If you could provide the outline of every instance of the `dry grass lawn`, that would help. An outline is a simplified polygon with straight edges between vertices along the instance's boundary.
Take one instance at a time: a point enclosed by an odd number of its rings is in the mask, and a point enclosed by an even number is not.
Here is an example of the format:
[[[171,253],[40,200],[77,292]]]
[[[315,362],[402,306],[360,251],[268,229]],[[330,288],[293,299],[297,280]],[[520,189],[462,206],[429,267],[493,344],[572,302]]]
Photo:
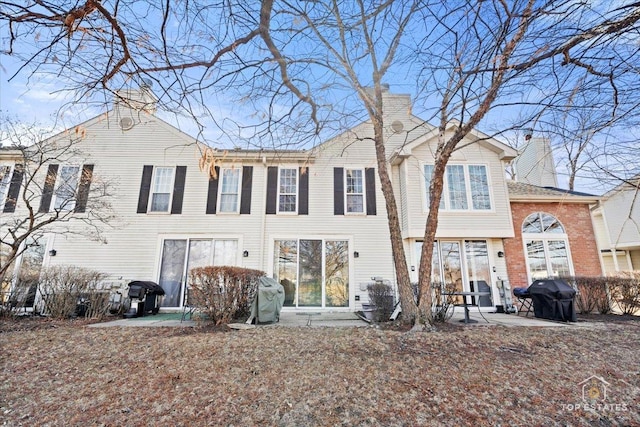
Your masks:
[[[437,332],[411,333],[375,328],[288,328],[269,326],[246,331],[224,331],[201,328],[92,328],[73,322],[23,320],[15,324],[0,323],[0,425],[19,426],[189,426],[200,425],[223,426],[545,426],[627,426],[640,425],[640,321],[608,322],[591,321],[561,328],[448,327]],[[594,393],[597,382],[580,383],[594,374],[606,381],[606,401],[602,393],[589,403],[583,400],[583,390]]]

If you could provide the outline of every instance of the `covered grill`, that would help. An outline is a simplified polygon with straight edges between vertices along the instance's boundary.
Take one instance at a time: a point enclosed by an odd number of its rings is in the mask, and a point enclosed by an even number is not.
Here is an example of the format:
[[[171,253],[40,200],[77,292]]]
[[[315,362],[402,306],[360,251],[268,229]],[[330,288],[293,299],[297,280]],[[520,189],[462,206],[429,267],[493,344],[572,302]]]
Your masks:
[[[159,311],[160,301],[160,297],[166,293],[161,286],[154,282],[148,281],[133,281],[128,284],[129,288],[128,295],[132,303],[132,307],[129,312],[125,313],[125,317],[141,317],[148,313],[157,314]],[[137,302],[137,308],[133,308],[133,303]]]
[[[575,322],[577,320],[574,299],[576,292],[572,287],[562,280],[556,279],[536,280],[528,289],[531,298],[533,303],[534,314],[536,318],[543,318],[552,320],[567,321]]]

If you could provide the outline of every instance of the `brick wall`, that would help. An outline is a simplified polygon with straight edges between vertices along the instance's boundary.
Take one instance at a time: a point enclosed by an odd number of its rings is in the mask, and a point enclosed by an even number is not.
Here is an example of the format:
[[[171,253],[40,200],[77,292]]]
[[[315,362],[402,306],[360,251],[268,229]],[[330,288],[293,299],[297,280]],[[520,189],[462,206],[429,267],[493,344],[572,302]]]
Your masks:
[[[602,276],[602,272],[588,204],[536,203],[529,203],[511,202],[511,206],[515,238],[504,239],[504,244],[508,275],[512,290],[516,287],[525,287],[529,285],[526,270],[526,261],[521,232],[523,222],[528,215],[537,212],[545,212],[556,217],[564,227],[569,240],[569,246],[575,274],[585,276]]]

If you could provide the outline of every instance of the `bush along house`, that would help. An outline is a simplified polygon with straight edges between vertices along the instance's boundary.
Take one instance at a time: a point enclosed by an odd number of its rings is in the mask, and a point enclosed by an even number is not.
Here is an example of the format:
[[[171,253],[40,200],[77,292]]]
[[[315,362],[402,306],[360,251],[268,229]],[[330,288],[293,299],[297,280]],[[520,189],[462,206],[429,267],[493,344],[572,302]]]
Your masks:
[[[53,222],[40,233],[38,242],[18,258],[5,286],[20,286],[20,270],[38,271],[42,266],[73,265],[104,272],[107,285],[125,291],[129,280],[156,281],[165,291],[161,310],[179,309],[183,306],[189,269],[209,265],[232,265],[261,270],[278,280],[285,288],[284,310],[360,310],[368,298],[366,286],[375,277],[395,282],[386,210],[378,179],[374,145],[366,139],[374,134],[370,122],[364,122],[311,149],[298,151],[232,150],[199,149],[195,140],[155,116],[154,96],[146,88],[120,93],[112,110],[49,139],[44,145],[74,139],[73,151],[33,172],[33,181],[42,190],[33,203],[43,215],[60,215],[82,221]],[[491,296],[479,304],[487,311],[501,303],[497,284],[501,281],[529,282],[537,272],[527,241],[521,241],[523,223],[545,222],[549,213],[565,225],[563,238],[574,250],[581,247],[571,241],[574,223],[539,199],[524,212],[521,190],[513,201],[505,175],[505,165],[516,157],[517,151],[477,131],[469,135],[452,157],[446,169],[433,266],[433,280],[454,285],[459,290],[489,290]],[[416,282],[427,211],[429,182],[433,168],[437,129],[410,113],[411,97],[386,91],[384,99],[388,162],[399,209],[408,266]],[[2,226],[6,230],[14,219],[24,217],[28,211],[15,186],[30,184],[14,173],[22,168],[8,150],[2,153],[4,208]],[[544,235],[541,242],[552,266],[556,259],[552,239]],[[579,235],[594,232],[575,229]],[[590,227],[590,222],[580,222],[580,227]],[[527,219],[539,212],[537,219]]]

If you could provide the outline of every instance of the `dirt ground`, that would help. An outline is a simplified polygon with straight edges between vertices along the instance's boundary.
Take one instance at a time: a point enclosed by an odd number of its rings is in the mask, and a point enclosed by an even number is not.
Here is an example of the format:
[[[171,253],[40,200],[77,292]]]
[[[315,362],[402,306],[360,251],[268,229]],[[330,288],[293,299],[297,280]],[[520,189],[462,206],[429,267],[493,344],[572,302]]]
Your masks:
[[[615,316],[592,316],[567,327],[539,328],[450,325],[435,332],[412,333],[392,328],[305,328],[261,327],[244,331],[204,328],[90,328],[82,321],[56,322],[44,319],[0,320],[0,426],[190,426],[199,425],[226,426],[640,426],[640,319]]]

